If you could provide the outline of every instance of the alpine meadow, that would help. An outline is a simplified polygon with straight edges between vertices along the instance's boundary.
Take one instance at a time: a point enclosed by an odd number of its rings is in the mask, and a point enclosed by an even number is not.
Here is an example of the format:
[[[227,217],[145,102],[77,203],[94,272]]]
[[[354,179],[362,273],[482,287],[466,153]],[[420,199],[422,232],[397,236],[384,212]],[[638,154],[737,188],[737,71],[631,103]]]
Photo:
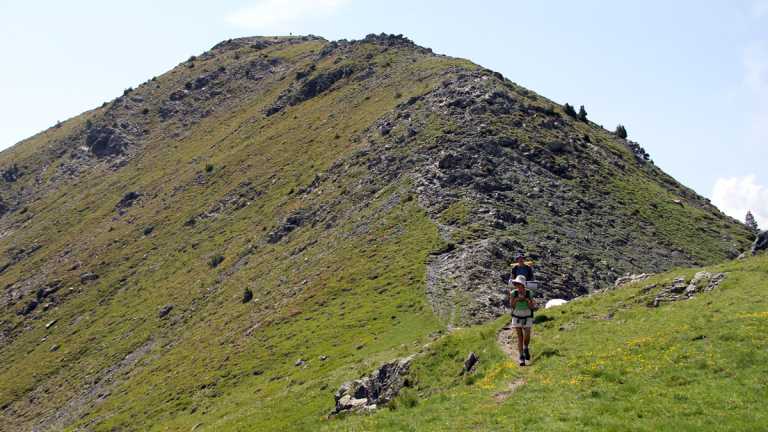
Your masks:
[[[0,153],[0,423],[3,431],[233,431],[694,430],[766,430],[768,387],[768,259],[764,250],[749,251],[762,238],[659,169],[640,144],[627,140],[626,129],[610,131],[588,119],[587,108],[558,104],[468,60],[436,54],[401,36],[383,34],[332,42],[316,36],[242,38],[220,42],[209,51],[182,58],[177,67],[92,110],[58,124]],[[505,277],[519,252],[532,261],[537,280],[531,366],[519,367],[510,355],[516,349]],[[561,307],[543,308],[551,298],[570,301]],[[521,414],[521,400],[535,407]]]

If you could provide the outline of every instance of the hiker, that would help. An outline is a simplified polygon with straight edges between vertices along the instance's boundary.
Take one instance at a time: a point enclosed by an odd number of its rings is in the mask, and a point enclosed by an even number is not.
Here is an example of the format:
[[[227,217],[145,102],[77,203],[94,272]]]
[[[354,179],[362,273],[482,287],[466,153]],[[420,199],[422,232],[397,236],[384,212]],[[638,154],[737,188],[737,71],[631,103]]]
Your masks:
[[[526,360],[530,360],[529,346],[531,330],[533,323],[533,312],[534,304],[532,298],[534,293],[526,288],[526,277],[521,275],[510,282],[517,288],[510,292],[510,307],[512,311],[512,325],[516,330],[518,342],[518,351],[520,354],[520,366],[524,366]]]
[[[521,253],[516,256],[517,264],[512,266],[511,275],[510,279],[513,279],[521,275],[525,276],[527,281],[534,281],[534,277],[533,270],[532,266],[525,263],[525,255]]]

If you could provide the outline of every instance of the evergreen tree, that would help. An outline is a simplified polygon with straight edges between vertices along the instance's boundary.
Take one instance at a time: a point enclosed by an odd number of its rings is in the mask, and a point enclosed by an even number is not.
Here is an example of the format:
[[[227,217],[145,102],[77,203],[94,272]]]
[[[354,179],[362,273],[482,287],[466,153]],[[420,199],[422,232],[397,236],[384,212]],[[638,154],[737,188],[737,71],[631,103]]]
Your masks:
[[[580,108],[578,115],[578,120],[586,122],[587,120],[587,113],[585,110],[584,106],[582,105]]]
[[[566,103],[564,107],[564,113],[573,118],[577,118],[577,114],[573,106],[572,106],[567,103]]]
[[[619,137],[623,139],[626,139],[628,135],[627,134],[626,128],[623,125],[619,124],[616,128],[615,134]]]
[[[754,217],[751,212],[752,211],[748,211],[745,218],[745,223],[750,231],[752,231],[756,233],[759,232],[758,224],[757,223]]]

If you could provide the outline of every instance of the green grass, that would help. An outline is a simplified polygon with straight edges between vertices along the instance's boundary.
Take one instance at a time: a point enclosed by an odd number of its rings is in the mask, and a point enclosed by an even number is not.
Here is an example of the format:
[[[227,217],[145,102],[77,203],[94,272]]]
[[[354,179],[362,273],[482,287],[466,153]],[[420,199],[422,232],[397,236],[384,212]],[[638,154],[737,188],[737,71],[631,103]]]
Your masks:
[[[481,69],[468,61],[365,45],[344,56],[316,57],[327,42],[312,41],[253,50],[246,44],[233,52],[216,50],[196,58],[193,70],[186,63],[138,87],[122,98],[66,121],[0,153],[1,167],[18,166],[23,174],[15,183],[2,182],[2,198],[18,209],[3,216],[0,263],[13,262],[0,276],[5,291],[26,292],[0,310],[0,323],[8,342],[0,348],[0,420],[17,430],[27,430],[60,411],[68,414],[50,429],[135,430],[186,430],[202,422],[197,430],[284,429],[295,426],[354,427],[357,418],[319,422],[333,407],[333,392],[343,382],[371,372],[383,362],[416,353],[442,325],[429,308],[425,293],[427,255],[451,250],[418,202],[409,177],[367,179],[370,156],[356,157],[375,137],[368,129],[380,119],[392,119],[410,97],[428,95],[450,72]],[[414,363],[413,380],[395,409],[371,418],[385,418],[391,429],[414,427],[403,417],[421,411],[436,426],[444,412],[467,413],[455,424],[467,428],[486,423],[487,413],[506,408],[481,405],[518,374],[496,347],[493,337],[501,320],[445,337]],[[723,244],[748,244],[738,229],[714,217],[715,209],[687,205],[662,209],[685,222],[663,221],[665,213],[642,209],[639,217],[659,226],[660,236],[698,254],[703,263],[717,261]],[[83,144],[88,126],[116,125],[120,120],[147,132],[131,163],[116,170],[107,162],[70,179],[56,167],[70,163],[70,154]],[[313,68],[312,76],[348,66],[364,68],[366,54],[373,54],[376,64],[388,64],[367,81],[341,80],[316,97],[267,118],[263,114],[294,81],[295,71]],[[425,125],[416,143],[394,149],[391,154],[406,160],[455,141],[462,129],[446,116],[412,111],[411,122]],[[180,112],[214,111],[193,121],[159,117],[170,96],[209,71],[221,73],[209,86],[223,93],[213,98],[190,96],[177,103]],[[471,203],[459,199],[441,214],[443,223],[457,224],[456,244],[498,234],[475,223]],[[49,311],[38,309],[26,318],[16,314],[36,288],[56,279],[63,285]],[[608,184],[616,194],[670,196],[675,185],[655,186],[648,177],[648,193],[615,175]],[[487,130],[508,133],[533,148],[543,146],[507,123],[519,113],[502,120],[487,114]],[[276,62],[275,72],[259,80],[233,79],[227,74],[267,60]],[[289,214],[303,214],[307,220],[274,245],[265,240]],[[718,223],[732,240],[702,231],[689,239],[684,234],[696,220]],[[472,378],[454,376],[470,349],[482,357]],[[140,192],[141,198],[121,216],[117,204],[128,191]],[[308,196],[297,192],[315,182],[318,172],[325,176]],[[103,395],[92,408],[92,398],[80,399],[84,389]],[[529,217],[531,226],[551,231],[542,218]],[[400,121],[389,135],[403,135],[409,124]],[[98,273],[99,279],[82,285],[80,275]],[[175,308],[161,320],[157,312],[171,303]],[[601,133],[579,123],[597,142]],[[253,300],[242,304],[244,289],[253,291]],[[542,347],[549,342],[544,331],[535,342]],[[130,98],[144,99],[133,108],[125,108]],[[456,304],[474,301],[460,292]],[[294,366],[299,357],[307,362],[307,370]],[[552,130],[540,139],[562,138]],[[155,227],[150,236],[142,235],[147,225]],[[533,93],[519,99],[534,104]],[[84,402],[68,412],[70,402]]]
[[[434,344],[414,365],[410,379],[417,387],[406,389],[403,397],[420,393],[425,395],[415,407],[383,410],[374,415],[355,415],[299,430],[442,431],[482,430],[626,430],[649,431],[676,430],[762,430],[768,398],[768,307],[763,295],[768,285],[768,256],[741,262],[732,262],[706,269],[715,272],[731,272],[716,291],[699,294],[695,298],[650,309],[637,301],[644,293],[639,289],[652,283],[663,283],[683,274],[688,281],[697,270],[675,270],[625,288],[582,298],[557,308],[539,312],[531,347],[535,366],[520,369],[496,347],[495,333],[506,321],[506,317],[482,326],[453,333]],[[481,352],[476,382],[469,386],[456,376],[468,351]],[[495,397],[522,373],[527,382],[498,405]],[[560,326],[573,322],[578,324],[561,331]],[[596,317],[616,313],[610,321]]]

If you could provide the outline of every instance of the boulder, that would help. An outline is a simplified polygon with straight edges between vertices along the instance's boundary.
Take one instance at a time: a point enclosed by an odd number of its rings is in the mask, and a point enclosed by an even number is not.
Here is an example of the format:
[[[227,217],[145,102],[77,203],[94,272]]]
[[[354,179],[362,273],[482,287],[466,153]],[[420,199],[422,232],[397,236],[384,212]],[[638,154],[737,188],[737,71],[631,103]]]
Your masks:
[[[617,279],[614,285],[616,287],[625,286],[623,285],[628,285],[634,282],[642,282],[646,280],[653,275],[643,273],[639,275],[632,274]]]
[[[127,192],[123,197],[118,204],[119,209],[120,208],[127,208],[132,206],[137,199],[141,196],[138,192],[132,191],[131,192]]]
[[[375,410],[377,405],[385,404],[393,397],[397,395],[404,385],[404,378],[408,373],[410,362],[419,354],[415,354],[406,358],[396,359],[385,363],[367,377],[351,382],[344,382],[334,394],[336,405],[328,415],[330,417],[337,414],[355,411],[368,411]]]
[[[552,141],[554,142],[548,142],[547,145],[548,150],[554,152],[561,150],[563,148],[563,144],[561,142],[557,141]]]
[[[150,225],[144,228],[144,236],[149,235],[153,232],[154,228],[154,227]]]
[[[86,138],[85,145],[93,154],[99,157],[113,156],[122,155],[133,142],[130,138],[118,130],[108,127],[99,128],[93,127]]]
[[[99,277],[99,275],[90,273],[88,273],[81,276],[81,283],[87,283],[85,282],[90,281],[97,280]]]
[[[29,300],[26,305],[21,311],[21,315],[27,315],[31,312],[38,306],[38,302],[35,300]]]
[[[169,314],[170,312],[174,307],[173,303],[168,305],[164,306],[159,313],[159,318],[162,318]]]
[[[764,250],[768,249],[768,230],[760,232],[757,236],[753,244],[751,251],[751,255],[753,256],[758,252],[756,251]]]
[[[463,369],[463,373],[467,373],[470,372],[479,359],[472,351],[468,356],[464,363]]]

